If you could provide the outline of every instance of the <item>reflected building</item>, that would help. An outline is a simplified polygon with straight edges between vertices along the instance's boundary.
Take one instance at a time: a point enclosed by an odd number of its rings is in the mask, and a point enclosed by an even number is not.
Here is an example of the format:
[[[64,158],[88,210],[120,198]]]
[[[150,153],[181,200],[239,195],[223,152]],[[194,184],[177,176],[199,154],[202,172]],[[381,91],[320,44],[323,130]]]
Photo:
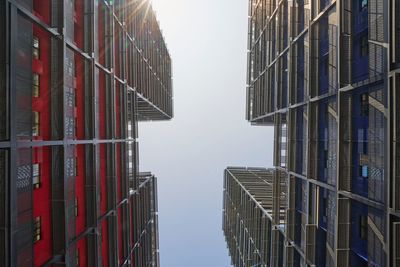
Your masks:
[[[0,2],[0,31],[2,38],[0,45],[0,266],[158,266],[157,201],[156,178],[148,173],[138,173],[137,121],[168,120],[173,118],[171,59],[150,2],[146,0],[68,0],[64,1],[44,0],[6,0]]]

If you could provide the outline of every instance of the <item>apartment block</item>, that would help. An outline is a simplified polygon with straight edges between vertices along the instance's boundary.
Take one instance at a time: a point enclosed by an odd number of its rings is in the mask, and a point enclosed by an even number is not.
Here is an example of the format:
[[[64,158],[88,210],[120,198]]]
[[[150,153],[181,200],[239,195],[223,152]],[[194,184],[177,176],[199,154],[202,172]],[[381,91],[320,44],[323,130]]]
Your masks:
[[[273,126],[275,130],[274,145],[274,169],[285,177],[287,197],[283,246],[272,243],[270,255],[279,255],[280,259],[275,261],[269,256],[271,263],[263,262],[258,266],[358,266],[400,266],[400,235],[399,138],[400,34],[400,2],[396,0],[347,0],[309,0],[299,1],[249,0],[247,118],[252,124]],[[254,266],[252,261],[238,263],[234,266]],[[279,250],[278,254],[271,254],[273,250]]]
[[[223,210],[223,229],[233,266],[273,266],[274,263],[281,264],[284,242],[286,195],[286,181],[284,176],[277,175],[276,169],[232,167],[228,167],[224,173]]]
[[[150,3],[146,0],[65,0],[5,0],[0,2],[0,139],[0,266],[158,266],[156,191],[154,175],[139,175],[137,121],[154,120],[170,120],[173,116],[171,59]]]

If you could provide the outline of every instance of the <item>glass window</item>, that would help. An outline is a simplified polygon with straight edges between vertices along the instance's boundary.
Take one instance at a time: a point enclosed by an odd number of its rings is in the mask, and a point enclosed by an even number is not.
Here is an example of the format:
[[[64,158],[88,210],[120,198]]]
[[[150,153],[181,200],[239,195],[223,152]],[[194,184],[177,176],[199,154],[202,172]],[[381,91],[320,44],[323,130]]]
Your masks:
[[[39,217],[35,217],[37,218],[34,218],[33,226],[34,230],[33,235],[34,233],[34,239],[33,237],[34,243],[38,242],[41,238],[41,218]]]
[[[364,240],[367,240],[368,233],[368,229],[367,216],[365,215],[361,215],[360,218],[360,238]]]
[[[366,165],[360,165],[359,170],[359,176],[363,177],[364,178],[368,178],[368,171],[369,173],[368,166]]]
[[[361,106],[361,116],[368,116],[369,110],[369,105],[368,98],[369,100],[368,93],[365,93],[360,96],[361,100],[360,98]]]
[[[79,249],[76,249],[76,266],[79,266]]]
[[[78,215],[78,200],[79,199],[75,198],[75,217],[79,216]]]
[[[32,88],[33,94],[32,92],[33,97],[39,97],[40,93],[40,79],[39,74],[35,73],[34,72],[32,77],[33,79],[33,84]]]
[[[75,176],[78,176],[78,159],[76,156],[74,160],[75,162]]]
[[[38,38],[34,36],[33,38],[33,42],[32,47],[33,45],[32,54],[33,58],[35,59],[39,59],[40,57],[40,43],[39,38]]]
[[[33,187],[36,189],[40,187],[40,167],[39,163],[37,163],[32,165],[32,174],[33,172],[32,181]]]
[[[32,136],[39,136],[40,134],[40,130],[39,132],[40,126],[40,116],[39,112],[34,111],[32,117]]]
[[[360,41],[361,46],[360,53],[361,53],[361,57],[364,57],[368,55],[369,49],[368,39],[367,35],[365,35],[361,37],[361,43]]]
[[[365,10],[363,9],[367,8],[368,4],[368,0],[360,0],[360,10]]]

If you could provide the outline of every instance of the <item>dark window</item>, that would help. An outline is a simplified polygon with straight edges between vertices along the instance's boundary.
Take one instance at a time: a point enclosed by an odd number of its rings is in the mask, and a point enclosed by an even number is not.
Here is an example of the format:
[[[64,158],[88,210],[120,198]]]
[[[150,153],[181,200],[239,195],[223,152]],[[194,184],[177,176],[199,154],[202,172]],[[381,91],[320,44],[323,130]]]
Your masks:
[[[367,216],[365,215],[361,215],[360,218],[360,238],[364,240],[367,240],[368,233],[368,229]]]
[[[328,75],[329,67],[329,59],[327,56],[325,60],[325,65],[324,74],[327,75]]]
[[[78,159],[76,156],[74,159],[74,172],[75,170],[74,176],[78,176]]]
[[[78,215],[78,200],[79,199],[75,198],[75,217],[79,216]]]
[[[41,238],[41,218],[39,217],[35,217],[37,218],[34,218],[33,226],[34,230],[33,235],[34,233],[34,237],[33,239],[35,243],[39,241]]]
[[[369,98],[367,93],[360,95],[361,112],[361,116],[368,116],[369,112],[369,102],[368,100]]]
[[[363,57],[367,56],[369,51],[368,37],[369,36],[365,35],[361,37],[360,44],[361,45],[360,52],[361,57]]]

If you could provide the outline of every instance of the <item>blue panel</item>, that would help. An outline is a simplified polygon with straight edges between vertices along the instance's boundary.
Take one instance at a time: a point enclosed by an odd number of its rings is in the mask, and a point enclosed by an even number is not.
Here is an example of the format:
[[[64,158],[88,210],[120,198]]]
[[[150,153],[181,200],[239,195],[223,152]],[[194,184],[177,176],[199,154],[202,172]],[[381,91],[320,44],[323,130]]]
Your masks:
[[[318,228],[317,233],[316,252],[316,259],[315,263],[317,267],[325,267],[326,265],[326,244],[327,234],[325,230],[321,228]]]
[[[304,72],[305,68],[304,43],[304,37],[301,37],[298,42],[296,42],[298,58],[297,59],[297,102],[302,102],[304,99]]]
[[[352,253],[351,260],[351,266],[364,266],[360,264],[366,259],[368,254],[367,247],[367,239],[362,239],[360,234],[361,232],[361,220],[362,216],[368,216],[368,206],[359,202],[352,200],[351,203],[351,223],[350,248]]]
[[[303,134],[303,127],[304,129],[303,120],[303,108],[301,107],[297,109],[296,110],[296,141],[297,139],[296,146],[296,162],[295,169],[297,173],[302,174],[303,168],[303,142],[305,142]]]
[[[352,152],[353,168],[352,192],[368,198],[368,178],[362,177],[362,172],[360,168],[360,159],[362,155],[366,153],[365,148],[365,143],[368,139],[369,118],[361,113],[361,95],[367,92],[367,87],[364,87],[355,94],[353,96],[353,102],[352,100],[353,108],[353,120],[352,122],[353,126],[353,130],[352,139],[354,140],[352,145],[353,153]]]
[[[319,225],[325,232],[327,229],[327,208],[328,194],[328,190],[321,187],[318,189],[320,190],[319,197]]]
[[[369,73],[368,46],[368,5],[364,4],[369,2],[366,0],[353,0],[353,66],[352,79],[353,83],[359,82],[368,78]],[[364,52],[362,51],[364,46]]]

